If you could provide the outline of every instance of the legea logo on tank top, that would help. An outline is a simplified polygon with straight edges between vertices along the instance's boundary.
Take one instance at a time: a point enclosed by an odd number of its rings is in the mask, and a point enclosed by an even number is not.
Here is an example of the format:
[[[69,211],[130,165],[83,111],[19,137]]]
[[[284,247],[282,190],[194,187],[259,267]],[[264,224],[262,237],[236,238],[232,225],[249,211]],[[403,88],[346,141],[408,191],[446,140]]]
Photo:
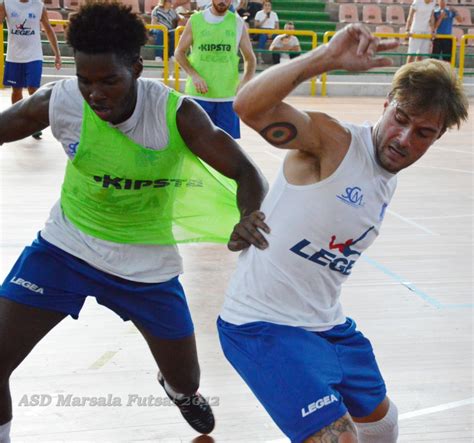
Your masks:
[[[328,247],[329,250],[322,248],[313,253],[314,247],[310,241],[305,238],[290,248],[290,251],[307,260],[324,267],[328,266],[330,270],[346,275],[350,275],[353,266],[356,261],[348,258],[352,256],[359,257],[362,253],[352,247],[363,240],[374,227],[372,226],[354,240],[353,238],[343,241],[338,241],[336,235],[332,235]],[[331,250],[337,250],[344,257],[341,257],[331,252]]]
[[[29,36],[35,34],[35,31],[31,28],[26,26],[26,23],[27,19],[25,19],[23,23],[16,25],[14,29],[13,27],[10,34],[19,35]]]
[[[336,402],[339,400],[335,397],[336,396],[332,394],[329,396],[325,396],[307,405],[306,408],[302,408],[301,410],[302,416],[303,418],[324,407],[334,402]]]
[[[42,294],[44,293],[44,289],[40,287],[39,287],[35,284],[18,277],[14,276],[10,281],[12,283],[23,287],[33,292]]]

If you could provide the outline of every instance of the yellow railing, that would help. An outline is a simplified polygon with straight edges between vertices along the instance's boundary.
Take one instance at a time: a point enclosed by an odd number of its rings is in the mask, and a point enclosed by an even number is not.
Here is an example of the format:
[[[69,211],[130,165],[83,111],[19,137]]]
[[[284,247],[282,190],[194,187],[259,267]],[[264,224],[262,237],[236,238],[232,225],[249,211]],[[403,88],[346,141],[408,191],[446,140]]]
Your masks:
[[[295,31],[282,29],[276,30],[251,28],[248,30],[250,34],[266,34],[270,35],[279,34],[283,34],[299,36],[310,36],[312,39],[312,49],[315,49],[317,47],[317,43],[318,37],[316,32],[312,31],[294,30]],[[316,77],[311,78],[311,95],[314,96],[316,95]]]
[[[436,35],[436,38],[445,39],[451,39],[453,43],[452,46],[452,52],[451,59],[450,63],[453,68],[455,67],[456,53],[456,37],[452,35]],[[405,39],[409,38],[409,33],[374,33],[375,37],[386,38]],[[327,73],[323,73],[321,77],[321,95],[326,97],[327,93]],[[324,34],[323,41],[324,44],[328,43],[329,39],[337,32],[333,31],[329,31]],[[420,38],[429,39],[433,38],[431,34],[412,34],[411,36],[415,38]],[[396,56],[405,56],[408,54],[398,53],[397,52]]]
[[[178,91],[180,90],[180,80],[179,73],[180,69],[179,65],[176,61],[174,67],[175,86],[175,90]],[[175,33],[175,51],[177,47],[181,36],[185,28],[184,26],[180,26],[176,28]]]
[[[472,34],[465,34],[461,39],[460,49],[459,62],[459,68],[458,73],[460,80],[462,80],[464,75],[465,61],[465,51],[467,43],[467,40],[472,39],[474,39],[474,35]]]
[[[146,28],[150,30],[161,30],[163,33],[163,80],[165,85],[168,85],[169,77],[169,65],[168,52],[169,40],[168,29],[166,26],[158,24],[146,24]]]
[[[163,33],[163,81],[167,86],[169,82],[169,64],[168,53],[169,39],[168,30],[165,26],[157,24],[155,25],[147,24],[145,28],[150,29],[161,30]],[[288,34],[298,36],[312,36],[312,49],[316,48],[318,39],[317,35],[314,31],[288,30],[278,30],[256,29],[252,28],[248,30],[250,34]],[[474,39],[474,34],[466,34],[461,38],[459,61],[459,77],[462,81],[464,75],[467,40]],[[4,43],[3,25],[0,23],[0,43],[3,55],[0,59],[0,80],[4,77]],[[445,39],[451,39],[453,43],[452,47],[451,66],[455,67],[456,53],[456,37],[452,35],[436,35],[436,38]],[[374,33],[375,36],[383,38],[390,38],[405,39],[409,38],[408,33]],[[180,68],[178,63],[175,63],[174,70],[175,83],[174,86],[176,90],[180,90],[180,80],[179,76]],[[327,96],[327,73],[321,74],[321,96]],[[175,29],[175,50],[178,45],[184,27],[181,26]],[[69,20],[50,20],[51,25],[58,25],[67,26]],[[336,32],[329,31],[324,34],[323,42],[325,45]],[[316,93],[316,78],[311,78],[311,94],[313,97]],[[412,36],[416,38],[433,38],[428,34],[413,34]],[[397,53],[396,56],[404,56],[407,54]],[[0,88],[5,87],[0,82]]]
[[[317,47],[317,34],[313,31],[304,31],[278,30],[256,29],[252,28],[248,30],[250,34],[267,34],[271,35],[276,34],[285,34],[299,36],[312,36],[312,47],[313,49]],[[180,41],[179,40],[184,29],[184,27],[178,27],[175,32],[175,49]],[[179,91],[179,64],[175,63],[175,89]],[[316,80],[314,77],[311,81],[311,94],[314,96],[316,93]]]

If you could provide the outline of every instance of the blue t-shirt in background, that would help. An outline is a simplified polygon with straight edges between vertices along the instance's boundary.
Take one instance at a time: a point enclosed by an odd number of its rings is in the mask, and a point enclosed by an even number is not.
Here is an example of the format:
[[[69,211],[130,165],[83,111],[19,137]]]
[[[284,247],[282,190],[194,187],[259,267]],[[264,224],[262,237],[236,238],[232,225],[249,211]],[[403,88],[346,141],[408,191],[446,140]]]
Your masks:
[[[445,7],[444,9],[446,16],[441,22],[435,33],[440,34],[451,35],[452,31],[453,21],[457,14],[456,12],[451,10]],[[438,6],[434,11],[434,15],[435,21],[438,19],[442,11]]]

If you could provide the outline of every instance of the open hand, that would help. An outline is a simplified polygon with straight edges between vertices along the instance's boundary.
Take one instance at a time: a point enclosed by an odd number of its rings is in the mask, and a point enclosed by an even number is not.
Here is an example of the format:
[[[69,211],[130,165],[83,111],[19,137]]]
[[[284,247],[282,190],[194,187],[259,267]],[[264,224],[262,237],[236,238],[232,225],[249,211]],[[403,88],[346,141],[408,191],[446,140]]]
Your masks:
[[[270,233],[270,229],[264,221],[266,215],[262,212],[257,210],[252,212],[247,216],[242,217],[239,223],[236,224],[228,242],[228,248],[232,251],[240,251],[252,245],[260,249],[264,249],[268,247],[268,243],[260,231],[261,230],[266,233]]]
[[[395,40],[386,40],[380,41],[377,37],[373,36],[368,28],[364,25],[360,23],[355,23],[347,26],[335,34],[333,38],[329,41],[327,48],[327,55],[331,60],[332,69],[343,69],[349,71],[364,71],[372,68],[389,66],[393,63],[389,57],[377,57],[378,52],[396,48],[399,43]]]

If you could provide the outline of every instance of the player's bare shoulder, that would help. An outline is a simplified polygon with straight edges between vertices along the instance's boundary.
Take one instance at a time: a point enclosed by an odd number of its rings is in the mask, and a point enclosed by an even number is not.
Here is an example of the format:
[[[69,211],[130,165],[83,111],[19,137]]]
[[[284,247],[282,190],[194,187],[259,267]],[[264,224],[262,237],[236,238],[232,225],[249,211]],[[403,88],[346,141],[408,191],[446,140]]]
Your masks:
[[[337,119],[325,113],[319,112],[308,112],[309,117],[311,118],[312,126],[318,135],[320,157],[322,158],[326,157],[343,158],[349,149],[351,141],[351,132]]]

